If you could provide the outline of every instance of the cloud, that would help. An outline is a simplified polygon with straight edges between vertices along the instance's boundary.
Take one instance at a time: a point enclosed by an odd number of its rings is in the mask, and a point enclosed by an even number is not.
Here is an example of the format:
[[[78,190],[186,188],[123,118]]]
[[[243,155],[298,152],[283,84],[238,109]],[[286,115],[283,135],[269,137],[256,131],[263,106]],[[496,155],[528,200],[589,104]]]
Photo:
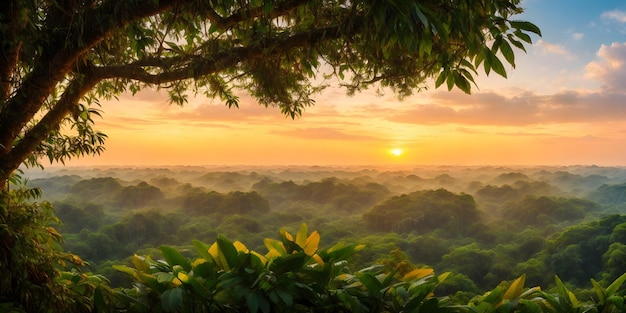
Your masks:
[[[585,77],[595,79],[601,82],[604,90],[612,92],[620,92],[626,89],[626,69],[625,65],[626,61],[626,43],[612,43],[610,46],[602,45],[596,54],[599,60],[591,62],[585,67],[586,72]]]
[[[574,40],[582,40],[584,38],[584,34],[582,33],[574,33],[572,36]]]
[[[571,90],[562,91],[552,95],[541,95],[528,91],[523,91],[511,96],[505,96],[494,93],[476,93],[471,96],[467,96],[456,92],[449,93],[441,92],[436,93],[430,104],[418,105],[410,109],[388,115],[387,119],[392,122],[427,125],[444,124],[498,126],[523,126],[570,123],[595,123],[600,122],[623,121],[626,117],[626,95],[619,93],[602,92],[586,93]],[[454,105],[463,102],[462,106]]]
[[[549,43],[543,40],[538,40],[536,44],[540,49],[542,54],[554,54],[564,56],[568,58],[572,58],[572,56],[570,52],[562,45]]]
[[[609,11],[601,13],[601,18],[604,20],[617,22],[620,23],[626,23],[626,12],[618,10],[612,10],[614,11]]]
[[[301,128],[293,130],[277,131],[273,131],[270,133],[286,136],[293,137],[297,137],[301,139],[333,140],[368,141],[378,141],[378,138],[370,136],[356,135],[347,134],[332,128],[324,127],[316,127],[314,128]]]

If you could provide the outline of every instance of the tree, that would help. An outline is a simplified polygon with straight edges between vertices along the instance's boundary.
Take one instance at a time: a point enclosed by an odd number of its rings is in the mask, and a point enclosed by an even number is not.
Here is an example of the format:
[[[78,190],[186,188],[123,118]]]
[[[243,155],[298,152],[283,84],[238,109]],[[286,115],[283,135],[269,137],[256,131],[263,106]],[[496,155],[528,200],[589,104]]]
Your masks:
[[[530,33],[541,34],[533,23],[513,20],[513,16],[521,12],[520,0],[437,0],[433,1],[317,0],[131,0],[83,0],[29,1],[7,0],[0,3],[0,32],[3,39],[0,48],[0,190],[6,185],[6,180],[24,161],[28,165],[38,165],[41,157],[60,162],[86,154],[100,154],[106,135],[95,130],[93,117],[100,114],[98,100],[114,97],[123,92],[135,93],[146,87],[166,89],[172,103],[183,104],[191,91],[222,99],[228,107],[238,106],[237,90],[246,90],[263,106],[278,106],[282,113],[293,118],[300,115],[304,108],[313,104],[312,94],[322,88],[308,83],[313,77],[339,77],[350,94],[374,84],[393,89],[401,98],[423,88],[428,78],[437,77],[436,84],[469,92],[479,65],[488,74],[492,71],[506,78],[506,70],[501,58],[511,65],[515,65],[514,47],[524,50],[524,43],[531,43]]]

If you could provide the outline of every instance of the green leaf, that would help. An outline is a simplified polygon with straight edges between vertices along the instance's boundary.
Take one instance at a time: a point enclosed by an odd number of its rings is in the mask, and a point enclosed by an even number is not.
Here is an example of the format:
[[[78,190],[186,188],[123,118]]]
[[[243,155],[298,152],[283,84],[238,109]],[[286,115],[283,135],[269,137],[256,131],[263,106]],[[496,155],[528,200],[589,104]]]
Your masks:
[[[150,270],[150,261],[145,258],[141,257],[137,255],[134,255],[131,259],[131,261],[137,270],[141,272],[146,272],[147,274]]]
[[[503,40],[501,36],[497,36],[495,40],[493,44],[492,43],[491,51],[495,54],[499,50],[501,43],[502,45]]]
[[[607,297],[610,297],[614,295],[615,293],[621,286],[626,280],[626,272],[619,277],[612,283],[606,289],[606,293]]]
[[[193,270],[193,273],[194,277],[210,278],[210,277],[214,276],[215,272],[215,264],[207,260],[208,261],[197,265]]]
[[[376,276],[373,274],[369,272],[361,272],[356,275],[359,280],[367,289],[370,293],[370,294],[377,295],[380,293],[383,286]]]
[[[268,300],[264,297],[263,296],[253,292],[245,293],[246,303],[248,307],[248,312],[254,313],[258,312],[259,307],[263,313],[269,313],[270,311],[270,305]]]
[[[435,84],[435,88],[437,88],[442,85],[445,81],[447,77],[448,73],[449,72],[445,70],[441,72],[436,80]]]
[[[271,0],[265,0],[264,3],[264,13],[268,15],[270,14],[273,8],[273,4]]]
[[[169,272],[157,272],[159,273],[155,273],[154,275],[159,283],[168,283],[174,281],[176,278],[177,277],[173,274]]]
[[[515,56],[513,51],[509,43],[505,40],[503,40],[500,46],[500,50],[502,54],[510,65],[514,68],[515,68]]]
[[[294,305],[293,304],[293,297],[290,293],[280,290],[275,291],[285,305],[290,306]]]
[[[505,292],[501,287],[497,287],[490,291],[489,293],[484,299],[483,301],[494,305],[500,303]]]
[[[477,69],[483,61],[484,61],[485,57],[484,49],[482,49],[475,55],[474,62],[474,69]]]
[[[218,253],[223,256],[228,265],[229,269],[225,269],[228,270],[239,266],[237,255],[237,251],[233,244],[225,237],[220,235],[217,239]]]
[[[611,296],[607,298],[606,303],[607,306],[614,306],[616,309],[617,307],[617,312],[623,312],[625,298],[621,296]]]
[[[522,275],[513,282],[505,293],[503,297],[503,299],[508,300],[514,300],[518,297],[519,297],[523,290],[526,276]]]
[[[209,251],[210,246],[201,241],[194,239],[192,242],[196,250],[200,256],[208,261],[212,261],[212,257],[211,254],[207,251]]]
[[[123,272],[132,276],[137,277],[137,271],[134,269],[124,265],[113,265],[112,268],[118,271]]]
[[[461,75],[458,71],[454,71],[454,82],[457,87],[461,90],[467,94],[471,94],[471,86],[467,79]]]
[[[530,36],[523,32],[519,30],[516,30],[514,33],[516,37],[527,43],[532,44],[532,40]]]
[[[447,75],[447,80],[446,80],[448,91],[452,90],[455,84],[455,79],[454,75]]]
[[[555,278],[557,289],[559,291],[559,295],[564,299],[566,299],[571,306],[576,307],[578,306],[578,300],[572,292],[568,290],[564,284],[557,275]]]
[[[526,50],[524,46],[520,41],[516,40],[512,34],[510,34],[506,37],[508,37],[510,44],[511,42],[514,46],[523,51],[526,52]]]
[[[433,43],[431,36],[425,35],[419,42],[419,56],[422,57],[429,55],[430,55],[432,51]]]
[[[502,63],[492,51],[488,49],[485,49],[486,58],[485,59],[485,67],[487,67],[487,65],[495,72],[501,76],[505,78],[507,77],[506,69],[505,69],[503,64]]]
[[[268,255],[277,255],[275,256],[283,255],[287,254],[287,253],[284,246],[282,242],[274,239],[269,238],[265,238],[264,240],[264,244],[268,250]]]
[[[94,296],[93,294],[94,302],[94,306],[97,312],[105,312],[107,307],[107,305],[104,299],[102,289],[103,287],[99,284],[94,291]]]
[[[169,289],[161,294],[161,302],[163,310],[167,312],[176,310],[182,307],[183,300],[183,296],[184,292],[182,288],[176,288],[172,289]]]
[[[302,223],[300,228],[297,234],[296,233],[295,243],[301,247],[302,248],[306,247],[305,246],[308,232],[307,225],[304,223]]]
[[[591,279],[591,282],[593,286],[595,292],[598,297],[598,303],[600,304],[604,304],[606,299],[606,293],[604,289],[599,285],[595,279]]]
[[[418,17],[419,21],[423,24],[425,29],[430,27],[429,26],[430,24],[427,17],[426,17],[422,11],[416,3],[413,3],[412,7],[412,11],[411,13]]]
[[[529,31],[536,34],[540,36],[542,36],[540,28],[538,27],[534,24],[530,22],[526,21],[511,21],[510,23],[513,28]]]
[[[191,265],[189,261],[184,257],[175,249],[171,247],[165,246],[161,246],[160,249],[167,263],[171,266],[179,265],[183,267],[184,270],[188,272],[191,271]]]

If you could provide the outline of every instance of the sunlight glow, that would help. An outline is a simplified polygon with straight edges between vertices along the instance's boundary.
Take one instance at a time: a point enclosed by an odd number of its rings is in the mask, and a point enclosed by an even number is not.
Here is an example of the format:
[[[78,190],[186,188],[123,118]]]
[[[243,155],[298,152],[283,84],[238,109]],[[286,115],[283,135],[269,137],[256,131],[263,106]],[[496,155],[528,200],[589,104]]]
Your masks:
[[[391,149],[390,152],[392,154],[395,156],[399,156],[403,154],[403,150],[399,148],[393,148],[395,149]]]

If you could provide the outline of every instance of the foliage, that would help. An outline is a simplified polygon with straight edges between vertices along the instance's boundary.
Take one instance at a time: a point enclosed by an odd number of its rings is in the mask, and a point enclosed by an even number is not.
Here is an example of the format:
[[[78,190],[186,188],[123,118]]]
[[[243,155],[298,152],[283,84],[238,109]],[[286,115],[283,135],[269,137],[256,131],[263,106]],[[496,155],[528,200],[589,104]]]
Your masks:
[[[513,233],[517,241],[490,246],[485,242],[471,238],[462,239],[437,235],[437,229],[427,235],[390,233],[362,238],[371,248],[340,243],[323,248],[318,231],[310,233],[304,224],[293,234],[281,229],[279,239],[265,239],[262,244],[267,252],[261,254],[237,241],[232,242],[220,235],[212,246],[197,240],[182,249],[165,246],[145,257],[132,256],[128,265],[110,262],[130,279],[133,287],[110,288],[103,277],[81,272],[73,262],[80,262],[77,257],[60,251],[58,234],[53,236],[48,224],[53,218],[35,218],[39,226],[25,218],[20,220],[29,232],[14,237],[42,237],[36,256],[54,267],[39,265],[37,269],[51,271],[47,286],[35,285],[32,279],[13,280],[20,293],[3,290],[0,310],[10,312],[120,312],[193,312],[202,311],[221,312],[463,312],[624,312],[624,253],[623,232],[626,216],[613,215],[591,222],[571,227],[554,238],[539,237],[533,229]],[[150,210],[133,212],[122,219],[126,224],[98,232],[85,229],[71,236],[83,239],[100,260],[107,255],[121,259],[137,249],[130,246],[121,251],[106,250],[121,244],[116,237],[147,242],[146,248],[178,236],[184,222],[181,215]],[[11,186],[12,202],[12,227],[17,228],[17,215],[42,216],[31,212],[45,212],[49,204],[27,202],[40,191]],[[236,229],[254,221],[255,232],[262,232],[265,224],[276,216],[270,211],[256,215],[238,214],[222,217],[223,229]],[[455,272],[436,276],[431,268],[412,263],[423,254],[430,260],[442,259],[435,267]],[[388,253],[373,266],[362,255]],[[74,203],[73,210],[99,210],[98,205]],[[523,275],[512,281],[505,281],[490,289],[499,279],[514,274]],[[207,227],[205,216],[195,216],[189,219]],[[578,281],[583,275],[594,277],[587,286]],[[548,287],[523,287],[528,280]],[[558,274],[552,283],[545,282],[554,273]],[[108,272],[118,283],[126,281]],[[467,291],[483,293],[474,298]],[[30,302],[24,302],[23,294],[29,294]],[[499,229],[483,223],[493,231]]]
[[[609,204],[621,204],[626,202],[626,184],[611,185],[604,184],[589,194],[590,198],[600,203]]]
[[[373,229],[380,231],[387,231],[427,233],[437,228],[442,228],[450,232],[451,236],[463,234],[468,227],[479,220],[479,213],[472,195],[462,194],[456,195],[444,189],[437,190],[425,190],[393,197],[374,207],[363,215],[366,224]]]
[[[153,260],[149,257],[134,256],[132,260],[134,267],[115,266],[119,270],[133,277],[134,288],[116,290],[108,295],[108,306],[129,312],[326,312],[534,312],[623,312],[625,297],[618,292],[626,279],[626,273],[616,279],[605,288],[592,279],[594,299],[581,301],[555,276],[556,287],[549,293],[539,287],[525,288],[525,274],[510,282],[505,281],[495,288],[470,300],[467,304],[450,301],[447,297],[436,297],[434,293],[439,285],[446,279],[448,273],[436,276],[431,268],[420,268],[407,264],[406,256],[395,250],[385,261],[387,265],[377,265],[358,270],[351,269],[348,259],[362,247],[351,245],[336,245],[326,249],[318,249],[320,237],[316,231],[308,234],[306,225],[302,224],[295,237],[284,230],[280,230],[281,240],[265,239],[267,253],[263,255],[249,249],[239,241],[232,242],[220,235],[212,246],[199,241],[193,241],[198,258],[188,259],[175,249],[165,246],[160,248],[164,260]]]
[[[444,312],[452,307],[443,299],[435,298],[432,293],[440,280],[445,279],[445,274],[435,277],[432,269],[414,269],[397,280],[395,271],[387,272],[378,266],[355,271],[349,267],[348,258],[363,247],[359,246],[338,244],[326,249],[318,249],[320,237],[316,231],[308,234],[306,225],[302,224],[295,236],[284,230],[280,230],[281,240],[265,238],[266,254],[262,255],[245,247],[241,242],[231,242],[220,236],[211,246],[199,241],[194,241],[194,246],[199,257],[192,260],[186,258],[174,249],[166,246],[160,247],[164,260],[154,261],[148,257],[133,256],[134,268],[121,266],[115,268],[131,275],[135,281],[134,288],[118,291],[112,298],[118,301],[117,305],[132,312],[241,312],[398,312],[405,311]]]
[[[84,312],[92,307],[92,297],[95,291],[106,286],[106,281],[102,277],[82,273],[78,270],[85,264],[78,256],[63,252],[60,247],[61,235],[49,223],[59,223],[49,202],[30,202],[41,195],[40,189],[30,189],[23,187],[22,180],[17,176],[13,176],[11,190],[0,190],[0,268],[2,272],[0,279],[0,310],[4,312]]]
[[[257,191],[271,202],[273,207],[283,207],[292,208],[294,202],[302,201],[310,202],[317,207],[324,206],[329,211],[338,211],[350,213],[360,212],[384,199],[389,194],[389,190],[384,186],[379,184],[373,183],[366,184],[362,186],[354,184],[343,183],[336,178],[332,177],[300,185],[290,181],[277,183],[267,179],[262,180],[253,185],[253,189]]]
[[[525,198],[511,205],[504,210],[503,214],[504,218],[515,221],[515,224],[522,226],[541,224],[552,224],[565,221],[578,220],[582,219],[589,212],[599,210],[599,205],[589,200],[576,198],[559,198],[543,196],[538,197],[534,196],[526,196]]]

